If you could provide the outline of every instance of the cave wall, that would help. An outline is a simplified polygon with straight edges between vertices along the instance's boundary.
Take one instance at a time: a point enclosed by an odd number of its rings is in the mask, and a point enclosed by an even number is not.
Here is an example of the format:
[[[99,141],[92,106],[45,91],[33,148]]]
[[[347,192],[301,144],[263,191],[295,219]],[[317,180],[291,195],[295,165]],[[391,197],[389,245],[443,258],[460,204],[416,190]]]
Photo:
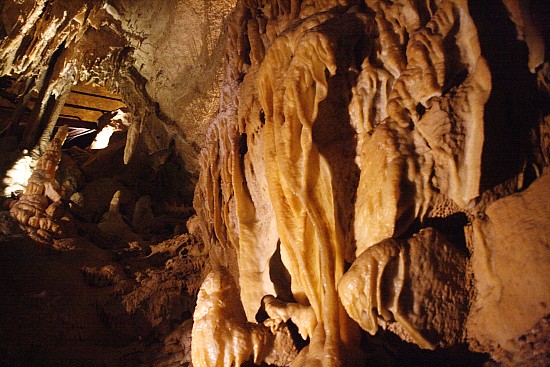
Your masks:
[[[191,177],[198,176],[198,154],[203,145],[207,126],[218,111],[225,47],[224,20],[234,5],[234,1],[197,1],[191,4],[171,1],[154,2],[144,1],[95,1],[89,2],[7,1],[3,8],[2,76],[15,76],[18,82],[13,88],[22,97],[35,90],[44,92],[42,109],[31,129],[33,134],[24,141],[27,148],[33,148],[38,134],[43,133],[45,122],[39,122],[42,115],[49,117],[47,103],[51,98],[61,105],[65,102],[60,96],[69,92],[73,84],[79,81],[101,85],[120,93],[131,112],[131,125],[124,159],[128,163],[140,141],[150,156],[170,146],[179,155]],[[46,143],[52,129],[43,135]]]
[[[186,165],[186,169],[195,177],[198,173],[197,154],[203,146],[207,127],[217,112],[219,105],[220,86],[222,77],[225,40],[223,22],[234,5],[234,1],[194,1],[189,3],[169,1],[152,2],[148,1],[113,1],[106,6],[106,11],[118,21],[129,45],[132,49],[132,63],[143,85],[137,102],[142,104],[144,98],[149,100],[149,105],[145,111],[139,110],[139,120],[131,132],[137,136],[149,129],[149,138],[143,138],[148,147],[148,153],[152,154],[164,148],[174,140],[176,150]],[[126,162],[130,159],[131,152],[127,147]]]
[[[546,150],[547,59],[539,49],[546,46],[544,14],[524,2],[470,4],[465,1],[300,2],[241,2],[228,22],[229,32],[228,66],[223,87],[220,113],[210,126],[194,200],[203,240],[214,248],[223,249],[220,261],[239,280],[241,299],[249,321],[254,321],[267,293],[291,305],[310,306],[315,315],[313,324],[289,310],[287,314],[310,339],[309,351],[304,350],[295,364],[352,365],[346,356],[357,346],[357,325],[371,334],[387,327],[405,340],[429,349],[469,342],[471,349],[491,353],[504,364],[545,364],[540,343],[531,350],[520,342],[534,325],[546,325],[548,288],[536,272],[523,275],[510,286],[506,280],[520,269],[503,265],[512,259],[548,274],[547,225],[528,223],[527,217],[549,219],[541,206],[509,226],[497,200],[528,188],[534,180],[543,191],[547,168]],[[504,226],[531,238],[515,241],[495,234],[491,216]],[[514,290],[516,286],[541,291],[520,297]],[[501,312],[505,308],[521,321],[521,327]],[[494,276],[487,277],[487,266],[500,268]],[[502,249],[515,242],[518,254]],[[502,250],[508,254],[510,260],[498,260]],[[504,293],[494,293],[494,280]],[[519,326],[499,328],[500,323]],[[547,340],[542,331],[535,338]],[[194,363],[210,365],[206,359]]]

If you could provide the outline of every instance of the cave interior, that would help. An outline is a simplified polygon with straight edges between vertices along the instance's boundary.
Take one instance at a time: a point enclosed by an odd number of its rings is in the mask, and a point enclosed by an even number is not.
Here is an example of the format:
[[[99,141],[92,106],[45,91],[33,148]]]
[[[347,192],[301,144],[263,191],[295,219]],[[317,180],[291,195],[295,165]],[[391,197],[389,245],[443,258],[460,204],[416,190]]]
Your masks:
[[[529,0],[1,0],[0,31],[0,366],[155,366],[229,367],[233,366],[546,367],[550,365],[550,2]]]

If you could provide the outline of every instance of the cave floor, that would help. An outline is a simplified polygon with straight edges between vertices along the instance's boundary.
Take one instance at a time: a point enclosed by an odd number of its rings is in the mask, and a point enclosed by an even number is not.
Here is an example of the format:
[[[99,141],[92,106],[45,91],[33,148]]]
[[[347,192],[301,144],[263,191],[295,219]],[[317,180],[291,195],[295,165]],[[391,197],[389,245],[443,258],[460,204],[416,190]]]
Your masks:
[[[4,298],[0,305],[0,321],[3,331],[0,335],[0,366],[184,366],[190,363],[190,320],[194,299],[176,292],[178,275],[165,270],[162,266],[168,258],[179,255],[173,249],[182,247],[182,235],[166,242],[153,254],[135,253],[128,255],[132,248],[101,249],[82,237],[57,241],[57,250],[44,246],[23,235],[0,237],[0,291]],[[369,366],[423,366],[476,367],[489,366],[486,355],[470,353],[465,346],[434,352],[421,350],[415,346],[402,342],[397,336],[382,332],[373,337],[364,335],[362,345]],[[93,269],[111,269],[110,267],[122,269],[124,274],[117,277]],[[157,288],[163,297],[147,288]],[[148,274],[148,281],[142,281],[143,274]],[[178,312],[168,313],[166,308],[172,308]],[[186,302],[175,301],[178,295]]]

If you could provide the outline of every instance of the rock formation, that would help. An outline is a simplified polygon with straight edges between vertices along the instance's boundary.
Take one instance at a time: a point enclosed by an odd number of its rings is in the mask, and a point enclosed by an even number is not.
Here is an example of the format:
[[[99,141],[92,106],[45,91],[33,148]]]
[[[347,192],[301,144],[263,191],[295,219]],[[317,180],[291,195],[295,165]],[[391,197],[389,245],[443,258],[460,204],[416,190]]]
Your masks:
[[[62,194],[60,185],[56,179],[56,172],[61,156],[61,147],[67,135],[68,129],[66,125],[60,129],[49,144],[46,150],[38,161],[28,182],[24,193],[10,210],[11,215],[19,222],[21,228],[32,238],[39,242],[50,244],[55,237],[67,237],[73,235],[75,230],[67,205],[62,200]]]
[[[414,360],[398,360],[399,350],[427,359],[417,363],[431,364],[444,353],[450,360],[461,354],[474,357],[464,365],[481,366],[488,358],[504,366],[546,366],[549,362],[549,259],[550,67],[550,9],[541,2],[526,0],[420,0],[230,0],[154,1],[140,0],[54,1],[3,1],[0,53],[0,84],[8,111],[0,121],[0,139],[17,139],[1,170],[23,149],[44,152],[23,195],[15,202],[6,197],[4,205],[34,240],[48,243],[65,236],[54,248],[69,252],[75,248],[75,232],[64,227],[75,222],[81,234],[112,255],[115,264],[106,261],[81,268],[88,286],[115,289],[97,305],[100,318],[117,332],[149,342],[138,364],[166,366],[192,362],[195,366],[237,366],[248,363],[287,366],[337,366],[388,365],[414,365]],[[82,169],[63,184],[55,177],[66,129],[61,128],[46,151],[46,145],[73,88],[76,82],[101,85],[119,96],[126,106],[123,122],[107,124],[115,133],[101,152],[87,147],[67,151]],[[70,199],[71,222],[61,198]],[[105,123],[101,121],[91,123],[98,131]],[[76,172],[68,162],[61,170]],[[0,218],[7,234],[11,225]],[[385,345],[379,354],[373,345]]]
[[[238,274],[241,298],[249,321],[253,321],[263,297],[275,288],[289,301],[298,302],[295,311],[281,303],[279,320],[300,319],[301,308],[313,310],[317,326],[314,332],[297,322],[302,336],[311,336],[309,348],[303,350],[295,365],[350,365],[345,356],[357,343],[354,322],[348,319],[343,309],[365,330],[375,335],[380,325],[425,349],[457,345],[468,339],[474,344],[484,338],[466,326],[472,300],[483,297],[469,279],[484,271],[468,261],[467,249],[476,255],[476,241],[466,241],[459,235],[475,217],[482,217],[488,203],[523,187],[504,184],[494,187],[482,187],[482,175],[489,176],[490,168],[483,166],[484,134],[499,116],[484,108],[492,96],[502,95],[502,89],[494,90],[490,66],[495,57],[486,60],[476,25],[466,1],[420,2],[366,1],[363,7],[344,2],[276,2],[239,4],[229,23],[228,69],[222,93],[221,112],[211,125],[202,157],[202,169],[194,198],[204,240],[235,256],[232,274]],[[278,250],[289,279],[284,290],[272,275],[274,263],[270,259]],[[525,164],[535,164],[539,173],[547,164],[527,157],[516,177],[524,177]],[[483,342],[488,351],[496,342]],[[547,310],[533,317],[541,320]]]
[[[433,349],[437,346],[456,345],[464,340],[464,327],[468,313],[469,297],[466,281],[466,257],[432,228],[422,230],[404,244],[392,239],[386,240],[368,249],[359,256],[340,281],[338,287],[340,298],[349,315],[365,330],[374,335],[380,325],[393,331],[404,339],[409,340],[424,348]]]
[[[547,304],[550,292],[547,276],[550,272],[550,259],[548,249],[548,228],[546,224],[550,215],[546,198],[550,189],[548,173],[545,173],[526,190],[496,201],[488,206],[484,217],[476,219],[472,224],[474,249],[471,261],[475,271],[475,287],[477,294],[467,326],[468,333],[480,342],[483,351],[493,351],[504,364],[515,365],[541,365],[543,359],[540,355],[546,347],[536,342],[522,346],[522,340],[540,324],[544,324],[548,316]],[[536,336],[543,341],[544,331]],[[523,272],[528,272],[528,276],[520,276]]]
[[[194,320],[192,336],[192,352],[193,364],[199,367],[204,367],[240,365],[253,357],[254,363],[258,364],[262,362],[272,348],[274,337],[266,326],[259,324],[247,322],[245,314],[240,301],[237,285],[233,280],[231,274],[222,268],[211,272],[204,281],[199,292],[196,309],[193,316]]]

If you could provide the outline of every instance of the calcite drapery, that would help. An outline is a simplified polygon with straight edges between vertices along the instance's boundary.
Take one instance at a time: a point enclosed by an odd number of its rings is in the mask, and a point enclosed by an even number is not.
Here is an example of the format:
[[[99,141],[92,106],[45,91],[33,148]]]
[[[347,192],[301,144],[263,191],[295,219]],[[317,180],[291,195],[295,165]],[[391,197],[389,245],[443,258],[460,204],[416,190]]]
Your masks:
[[[366,3],[372,13],[364,13],[356,8],[338,8],[333,4],[302,4],[301,9],[282,3],[259,9],[255,4],[239,7],[231,22],[233,48],[230,53],[221,113],[211,127],[195,202],[207,240],[215,245],[218,241],[229,253],[236,251],[241,298],[250,322],[264,293],[271,294],[272,283],[267,279],[269,258],[277,251],[276,236],[280,239],[281,259],[290,276],[291,297],[302,307],[311,307],[317,322],[316,331],[301,332],[311,338],[310,353],[299,362],[338,365],[342,361],[341,347],[353,344],[354,328],[343,311],[336,286],[343,274],[345,264],[386,238],[401,235],[414,222],[436,210],[441,197],[453,200],[458,208],[465,208],[478,193],[483,123],[483,105],[490,91],[490,78],[465,1],[441,1],[437,6],[375,1]],[[445,335],[445,321],[435,319],[443,314],[433,314],[439,330],[428,337],[421,335],[429,326],[411,321],[396,307],[393,314],[380,310],[388,320],[399,317],[407,334],[423,347],[459,342],[461,322]],[[455,269],[457,280],[453,293],[467,304],[463,270]],[[426,252],[442,243],[437,236],[425,236]],[[445,317],[464,317],[466,310],[448,311]],[[420,305],[429,295],[422,288],[416,295]],[[356,307],[373,308],[374,304],[359,302]],[[360,325],[374,333],[376,325]],[[280,319],[292,318],[285,310]],[[238,99],[229,97],[238,90]],[[434,275],[434,288],[440,288]],[[393,289],[398,299],[401,290]],[[342,286],[340,292],[352,292]],[[349,209],[355,201],[355,211]]]
[[[372,13],[363,13],[354,7],[344,12],[330,4],[302,4],[301,10],[281,4],[277,14],[273,4],[259,12],[252,3],[233,18],[234,55],[229,58],[226,92],[238,90],[239,100],[222,98],[222,112],[212,127],[203,174],[200,179],[209,181],[197,193],[195,203],[210,240],[236,249],[242,300],[250,321],[257,309],[263,292],[270,295],[267,262],[276,249],[275,234],[279,237],[282,262],[290,274],[292,297],[301,305],[314,311],[318,329],[311,336],[312,350],[323,350],[323,356],[310,355],[310,360],[328,365],[341,363],[340,348],[354,339],[339,300],[336,285],[344,273],[344,265],[384,239],[402,234],[416,220],[421,220],[433,210],[441,196],[452,199],[458,208],[467,206],[478,194],[483,120],[483,105],[490,91],[490,78],[465,1],[442,1],[436,6],[415,6],[409,3],[366,2]],[[442,333],[428,341],[412,325],[402,318],[418,343],[425,347],[459,341],[457,326],[447,336]],[[456,293],[462,295],[464,283],[457,282]],[[247,41],[240,33],[247,29]],[[349,210],[355,198],[355,212]],[[364,303],[366,310],[376,306]],[[465,273],[457,269],[458,279]],[[277,226],[274,233],[273,217]]]
[[[489,70],[480,50],[475,28],[465,1],[443,1],[429,12],[431,19],[425,24],[421,24],[421,9],[410,9],[400,14],[398,4],[389,5],[375,4],[381,40],[390,40],[389,45],[381,44],[383,54],[391,54],[392,63],[373,66],[374,62],[364,62],[350,111],[358,133],[358,152],[361,176],[357,192],[355,237],[357,241],[357,255],[380,240],[402,234],[416,218],[423,218],[430,210],[437,191],[451,199],[461,208],[466,208],[478,194],[481,169],[481,153],[483,141],[483,107],[488,98],[491,87]],[[402,27],[386,28],[381,25],[394,17]],[[399,33],[410,34],[411,39],[404,46],[397,41]],[[400,46],[407,50],[403,53]]]
[[[268,324],[273,330],[278,330],[282,323],[286,323],[290,318],[298,328],[298,331],[303,339],[312,338],[317,324],[317,319],[314,311],[312,307],[303,305],[296,303],[286,303],[276,299],[273,295],[267,295],[262,299],[262,303],[266,312],[269,316],[268,320],[264,321],[264,324]]]
[[[342,276],[346,249],[338,212],[338,203],[333,181],[334,164],[323,152],[332,142],[328,130],[346,122],[325,120],[327,127],[317,121],[321,101],[327,100],[329,89],[328,78],[337,72],[336,47],[346,42],[342,40],[347,36],[354,38],[362,33],[364,25],[362,19],[349,15],[338,19],[338,14],[326,12],[310,16],[273,41],[258,71],[259,98],[265,121],[263,143],[269,193],[276,215],[278,232],[281,240],[281,257],[291,276],[293,297],[300,303],[311,306],[317,318],[319,334],[324,336],[323,348],[325,355],[312,357],[325,365],[339,364],[341,343],[350,340],[345,316],[339,312],[340,306],[335,285]],[[341,38],[332,33],[337,26],[344,26]]]
[[[472,289],[466,271],[465,241],[461,234],[464,224],[482,212],[485,204],[475,202],[479,195],[486,106],[493,88],[489,66],[482,52],[476,28],[465,0],[421,1],[371,1],[359,6],[343,1],[310,2],[256,1],[240,2],[229,23],[230,30],[227,74],[222,93],[221,112],[211,127],[195,202],[204,235],[210,243],[237,257],[231,273],[238,274],[241,298],[249,321],[253,320],[262,298],[273,327],[295,315],[301,333],[310,337],[310,344],[296,360],[296,365],[316,364],[335,365],[343,362],[341,350],[354,345],[354,324],[347,321],[340,301],[353,319],[365,330],[374,334],[380,325],[426,349],[462,343]],[[278,252],[289,279],[281,284],[271,273]],[[344,276],[345,266],[356,262]]]

